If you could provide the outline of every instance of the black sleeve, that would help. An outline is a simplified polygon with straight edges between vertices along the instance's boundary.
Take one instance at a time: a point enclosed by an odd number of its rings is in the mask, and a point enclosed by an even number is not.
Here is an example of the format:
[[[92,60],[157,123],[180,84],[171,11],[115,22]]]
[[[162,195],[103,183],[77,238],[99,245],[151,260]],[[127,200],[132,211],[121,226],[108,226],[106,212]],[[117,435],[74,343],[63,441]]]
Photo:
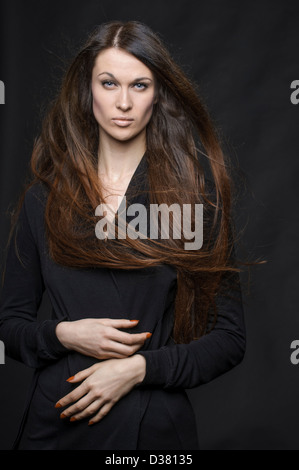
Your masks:
[[[0,339],[4,342],[6,354],[10,357],[22,362],[31,367],[38,368],[49,362],[57,359],[67,351],[58,340],[55,331],[56,325],[62,320],[50,320],[38,321],[37,314],[45,288],[41,271],[40,261],[37,244],[32,233],[27,213],[28,199],[30,199],[30,208],[32,212],[32,195],[27,193],[21,209],[15,229],[10,241],[6,257],[6,262],[0,302]],[[31,213],[31,218],[36,215]]]
[[[212,331],[199,339],[186,344],[177,344],[163,347],[157,350],[149,350],[137,352],[146,358],[146,375],[141,385],[158,385],[165,389],[178,388],[192,388],[208,382],[231,369],[243,359],[245,348],[245,332],[241,291],[233,291],[230,299],[227,295],[218,297],[217,304],[219,310],[216,325]]]

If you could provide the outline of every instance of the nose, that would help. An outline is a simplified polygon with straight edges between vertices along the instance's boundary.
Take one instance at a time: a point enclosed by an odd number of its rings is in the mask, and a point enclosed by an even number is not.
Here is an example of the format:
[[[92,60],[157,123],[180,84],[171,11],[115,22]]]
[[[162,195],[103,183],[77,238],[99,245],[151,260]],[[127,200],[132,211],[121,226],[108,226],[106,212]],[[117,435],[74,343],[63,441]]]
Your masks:
[[[131,109],[133,105],[129,92],[127,89],[121,89],[117,98],[116,107],[121,110],[125,112]]]

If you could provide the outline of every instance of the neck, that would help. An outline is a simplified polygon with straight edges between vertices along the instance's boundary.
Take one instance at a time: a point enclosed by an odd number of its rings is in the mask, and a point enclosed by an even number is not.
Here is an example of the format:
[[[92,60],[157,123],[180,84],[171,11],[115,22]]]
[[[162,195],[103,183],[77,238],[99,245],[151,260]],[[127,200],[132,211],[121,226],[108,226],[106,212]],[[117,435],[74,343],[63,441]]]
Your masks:
[[[116,181],[134,172],[142,158],[146,150],[146,136],[145,132],[136,137],[132,140],[127,142],[118,141],[110,138],[104,134],[100,132],[100,142],[98,156],[98,175],[104,177],[107,179]]]

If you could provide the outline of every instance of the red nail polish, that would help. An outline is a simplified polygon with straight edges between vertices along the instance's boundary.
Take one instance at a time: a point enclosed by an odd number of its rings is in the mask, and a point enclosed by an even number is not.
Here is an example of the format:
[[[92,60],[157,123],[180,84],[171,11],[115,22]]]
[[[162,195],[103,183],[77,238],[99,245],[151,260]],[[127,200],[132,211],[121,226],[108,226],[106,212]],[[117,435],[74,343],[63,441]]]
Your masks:
[[[70,422],[73,422],[78,420],[74,417],[71,417],[70,420]]]
[[[60,415],[61,420],[62,419],[66,418],[66,415],[62,413]]]
[[[147,333],[146,336],[146,338],[150,338],[152,335],[152,333]]]
[[[139,322],[139,320],[129,320],[132,322]]]
[[[69,377],[66,381],[70,382],[71,381],[73,380],[75,376],[70,376],[72,377]]]
[[[94,423],[94,421],[90,420],[88,423],[88,425],[93,425]]]
[[[59,402],[55,404],[55,408],[61,408],[62,406]]]

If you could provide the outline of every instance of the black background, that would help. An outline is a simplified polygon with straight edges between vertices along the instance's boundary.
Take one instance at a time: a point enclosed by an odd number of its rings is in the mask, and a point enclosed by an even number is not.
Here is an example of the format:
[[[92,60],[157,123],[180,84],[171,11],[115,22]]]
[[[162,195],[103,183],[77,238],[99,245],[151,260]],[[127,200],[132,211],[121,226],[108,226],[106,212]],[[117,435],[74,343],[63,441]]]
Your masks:
[[[291,103],[291,81],[299,79],[298,60],[298,39],[299,3],[291,0],[245,1],[222,0],[196,1],[151,1],[53,0],[1,0],[1,50],[0,79],[5,83],[5,104],[0,106],[1,131],[0,136],[0,245],[2,262],[9,226],[8,210],[20,194],[26,177],[34,138],[38,133],[43,110],[58,87],[65,61],[72,57],[94,25],[111,20],[138,20],[146,23],[161,35],[174,56],[190,77],[200,84],[201,95],[208,106],[236,170],[236,176],[242,190],[235,210],[237,227],[244,232],[242,254],[266,259],[268,264],[252,269],[250,292],[245,291],[245,314],[247,330],[247,348],[244,360],[238,367],[208,384],[191,390],[189,394],[195,408],[201,448],[207,450],[254,450],[299,449],[298,412],[299,367],[290,362],[291,342],[299,337],[298,207],[299,145],[298,126],[299,106]],[[6,365],[0,365],[0,450],[10,449],[19,425],[32,370],[6,357]],[[48,301],[45,297],[41,312],[48,313]]]

